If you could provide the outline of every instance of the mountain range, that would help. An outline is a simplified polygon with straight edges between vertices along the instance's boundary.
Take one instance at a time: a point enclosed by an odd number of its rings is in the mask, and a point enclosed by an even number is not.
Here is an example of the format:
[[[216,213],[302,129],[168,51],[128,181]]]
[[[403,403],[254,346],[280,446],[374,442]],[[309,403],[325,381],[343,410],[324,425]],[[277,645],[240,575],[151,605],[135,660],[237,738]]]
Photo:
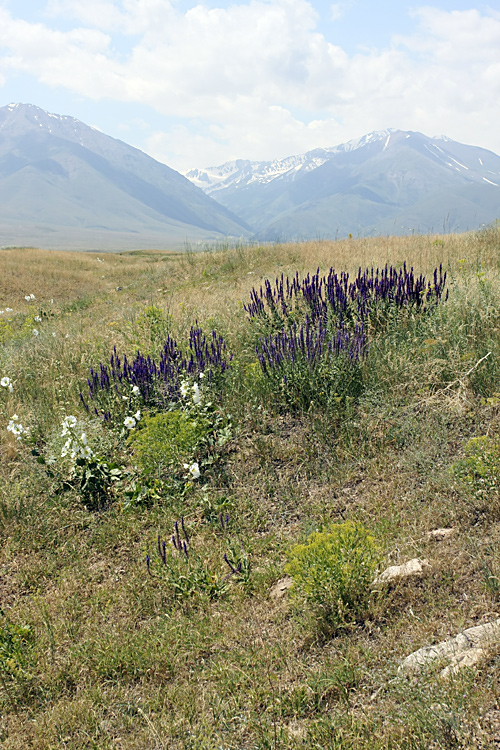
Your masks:
[[[332,148],[318,149],[282,160],[262,162],[236,160],[217,167],[190,170],[184,174],[208,194],[235,213],[254,228],[256,238],[263,240],[290,240],[314,238],[376,235],[439,232],[457,232],[478,228],[500,218],[500,157],[488,150],[455,142],[445,136],[431,138],[417,132],[387,130],[372,133]]]
[[[215,240],[229,236],[250,236],[252,230],[242,221],[180,174],[142,152],[71,117],[51,114],[30,104],[12,104],[0,109],[0,246],[21,245],[55,248],[114,250],[171,246],[189,240]]]
[[[430,138],[420,133],[395,130],[378,131],[340,145],[273,161],[235,160],[216,167],[192,169],[183,175],[138,150],[71,117],[51,114],[31,104],[13,104],[0,108],[0,247],[26,245],[53,248],[106,250],[179,247],[188,242],[211,242],[226,238],[263,241],[339,238],[350,234],[354,236],[463,231],[478,228],[500,218],[500,157],[488,150],[459,143],[444,136]]]

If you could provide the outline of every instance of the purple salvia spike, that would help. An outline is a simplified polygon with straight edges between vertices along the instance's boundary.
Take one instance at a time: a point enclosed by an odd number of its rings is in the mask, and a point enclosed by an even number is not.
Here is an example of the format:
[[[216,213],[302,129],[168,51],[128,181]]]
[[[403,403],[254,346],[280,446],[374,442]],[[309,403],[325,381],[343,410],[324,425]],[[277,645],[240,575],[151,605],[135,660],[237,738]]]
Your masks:
[[[189,539],[185,526],[183,517],[181,517],[181,524],[183,533],[187,544],[189,544]]]

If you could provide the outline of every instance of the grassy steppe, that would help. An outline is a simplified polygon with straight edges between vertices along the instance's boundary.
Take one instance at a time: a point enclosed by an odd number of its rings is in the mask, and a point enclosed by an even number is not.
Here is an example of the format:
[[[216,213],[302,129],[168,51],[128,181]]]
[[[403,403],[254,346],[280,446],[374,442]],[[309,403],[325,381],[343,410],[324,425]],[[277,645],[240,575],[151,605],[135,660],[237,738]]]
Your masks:
[[[138,253],[103,255],[10,249],[0,251],[0,379],[8,376],[13,388],[0,387],[0,745],[6,749],[237,750],[291,748],[366,749],[495,748],[500,740],[500,660],[494,650],[480,665],[443,681],[436,666],[410,677],[397,672],[402,659],[413,651],[500,615],[500,233],[493,227],[475,234],[353,240],[228,249],[194,254]],[[404,264],[429,277],[441,262],[448,275],[449,299],[428,312],[396,315],[375,333],[362,366],[362,388],[355,398],[338,401],[337,407],[285,409],[266,385],[254,351],[256,332],[243,308],[253,288],[277,276],[362,268]],[[178,426],[148,448],[129,440],[122,419],[112,428],[87,414],[79,401],[91,368],[108,361],[113,349],[132,358],[137,350],[157,356],[168,334],[183,345],[194,323],[222,335],[233,358],[220,390],[212,392],[215,445],[207,443],[200,478],[178,474],[167,461],[182,460],[183,440]],[[381,569],[417,557],[430,560],[429,573],[372,592],[366,611],[330,632],[305,601],[290,593],[276,597],[272,587],[283,577],[289,551],[316,530],[344,520],[362,523],[377,543]],[[61,457],[61,422],[75,414],[108,469],[114,461],[122,474],[99,495],[100,474],[88,493]],[[158,559],[157,536],[168,541],[181,516],[190,541],[190,566],[172,550],[171,575]],[[182,572],[198,561],[207,568],[209,581],[190,578],[191,593],[180,591]],[[21,441],[5,428],[15,413],[28,432]],[[229,550],[243,569],[232,576],[222,556]],[[427,532],[443,527],[454,528],[451,535],[438,543]],[[163,470],[146,473],[168,444]],[[142,413],[136,436],[145,434],[148,409],[136,402]],[[144,494],[129,494],[133,480]]]

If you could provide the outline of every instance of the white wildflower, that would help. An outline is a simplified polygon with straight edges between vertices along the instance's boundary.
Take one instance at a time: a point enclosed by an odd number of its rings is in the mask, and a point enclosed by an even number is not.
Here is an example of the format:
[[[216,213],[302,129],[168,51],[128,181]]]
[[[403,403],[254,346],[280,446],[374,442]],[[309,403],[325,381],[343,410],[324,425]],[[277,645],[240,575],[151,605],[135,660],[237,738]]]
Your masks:
[[[193,395],[193,403],[197,405],[201,403],[201,393],[199,387],[197,383],[196,383],[192,385]]]
[[[69,438],[64,445],[61,451],[61,457],[65,457],[68,453],[71,447],[72,443],[72,439],[70,438]]]
[[[135,385],[132,387],[132,391],[134,395],[139,395],[140,393],[140,388],[136,385]]]
[[[197,462],[193,462],[191,465],[187,464],[183,464],[184,468],[188,470],[189,474],[191,474],[192,478],[196,479],[200,477],[200,471],[199,466]]]
[[[34,330],[33,328],[33,334],[34,336],[38,336],[39,335],[39,331],[35,328]]]
[[[142,411],[138,410],[137,411],[134,415],[135,420],[138,422],[140,421],[141,417],[141,412]]]
[[[12,393],[14,389],[11,381],[9,377],[5,376],[0,380],[0,386],[7,388],[10,393]]]
[[[69,415],[63,420],[62,425],[62,436],[67,435],[76,424],[78,420],[73,415]]]
[[[180,389],[181,395],[186,398],[189,392],[189,383],[186,381],[182,381],[180,387]]]
[[[81,455],[85,458],[89,458],[93,456],[93,452],[89,446],[85,445],[81,450]]]
[[[13,312],[13,309],[8,307],[7,307],[5,311],[6,312]]]
[[[42,322],[42,318],[39,316],[35,316],[34,319],[35,322]]]
[[[129,429],[134,429],[136,425],[136,421],[134,417],[130,416],[129,416],[125,418],[124,422],[124,426],[128,428]]]
[[[17,421],[19,419],[17,415],[13,415],[9,422],[7,426],[7,431],[11,432],[17,439],[19,442],[22,438],[22,435],[28,431]]]

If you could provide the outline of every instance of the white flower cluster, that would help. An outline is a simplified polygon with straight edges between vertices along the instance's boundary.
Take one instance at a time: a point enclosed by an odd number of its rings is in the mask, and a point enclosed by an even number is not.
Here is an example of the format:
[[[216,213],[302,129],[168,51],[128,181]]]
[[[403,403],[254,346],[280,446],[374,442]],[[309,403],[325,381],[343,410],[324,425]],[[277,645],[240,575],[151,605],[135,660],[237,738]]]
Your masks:
[[[13,434],[19,442],[22,438],[22,435],[27,433],[27,429],[23,427],[24,426],[18,422],[19,418],[17,414],[14,414],[10,420],[7,426],[7,430]]]
[[[25,299],[27,302],[31,302],[31,301],[36,299],[35,296],[36,295],[30,294],[29,295],[25,295]]]
[[[141,414],[140,410],[136,410],[138,411],[132,416],[127,416],[124,421],[124,426],[128,428],[129,430],[134,429],[141,418]]]
[[[62,421],[62,437],[69,435],[61,451],[61,458],[70,455],[71,459],[82,458],[91,458],[94,454],[88,443],[87,435],[84,431],[78,436],[76,429],[77,421],[76,417],[69,415]]]
[[[7,389],[8,391],[12,393],[13,391],[13,385],[9,377],[5,376],[0,379],[0,386]]]
[[[199,386],[196,382],[191,386],[189,382],[183,379],[180,386],[180,391],[183,398],[187,399],[192,390],[192,400],[195,405],[200,405],[202,400],[201,393]],[[202,372],[200,376],[201,379],[204,375]]]
[[[13,309],[8,307],[6,307],[5,310],[0,310],[0,315],[2,315],[7,312],[8,313],[13,312]]]

